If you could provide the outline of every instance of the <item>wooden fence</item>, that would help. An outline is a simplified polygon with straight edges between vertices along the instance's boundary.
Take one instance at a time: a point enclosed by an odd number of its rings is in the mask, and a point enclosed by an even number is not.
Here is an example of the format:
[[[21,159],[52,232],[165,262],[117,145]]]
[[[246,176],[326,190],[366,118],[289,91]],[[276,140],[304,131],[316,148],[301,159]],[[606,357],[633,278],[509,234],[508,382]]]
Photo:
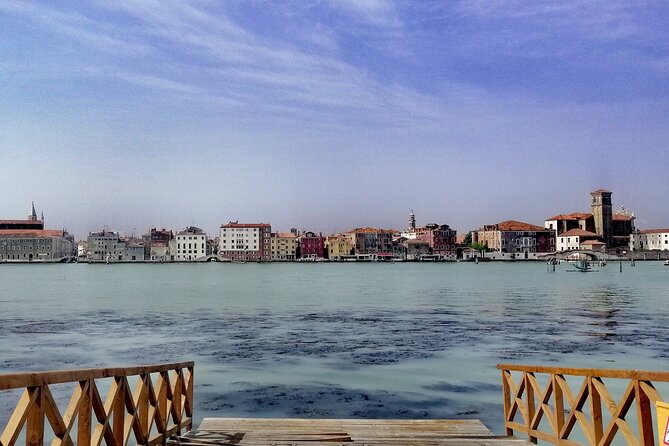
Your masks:
[[[539,440],[558,445],[577,445],[584,441],[589,445],[604,446],[611,445],[615,439],[622,440],[629,445],[654,445],[657,431],[653,423],[654,403],[662,398],[653,383],[669,383],[669,373],[630,370],[582,369],[545,367],[500,364],[496,367],[502,371],[505,426],[508,435],[513,435],[514,430],[526,434],[531,442],[535,443]],[[616,380],[615,386],[625,389],[616,402],[611,389],[614,385],[612,380]],[[579,389],[574,393],[567,380],[580,383]],[[578,435],[584,436],[578,441],[573,439]],[[605,378],[611,387],[607,388]],[[543,389],[540,381],[544,382]]]
[[[96,369],[10,374],[0,375],[0,390],[23,389],[22,394],[0,437],[0,446],[10,446],[16,444],[23,434],[27,446],[42,446],[45,440],[52,439],[52,445],[81,446],[95,445],[122,446],[129,444],[132,435],[137,445],[162,445],[170,435],[192,428],[194,362],[179,363],[120,368]],[[65,410],[61,412],[52,392],[53,388],[68,382],[73,390]],[[108,388],[106,398],[102,399],[100,389]],[[45,420],[48,428],[54,435],[45,434]]]

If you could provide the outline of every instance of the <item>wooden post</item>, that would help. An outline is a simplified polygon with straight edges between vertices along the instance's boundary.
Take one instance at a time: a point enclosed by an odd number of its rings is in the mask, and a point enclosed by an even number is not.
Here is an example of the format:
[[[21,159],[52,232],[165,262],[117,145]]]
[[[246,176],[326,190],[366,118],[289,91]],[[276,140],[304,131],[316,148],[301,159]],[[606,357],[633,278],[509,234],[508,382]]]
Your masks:
[[[126,382],[124,377],[115,377],[114,379],[117,387],[117,392],[111,409],[113,413],[112,428],[113,436],[117,446],[122,446],[124,443],[124,438],[125,434],[124,430],[125,414],[125,390]]]
[[[145,438],[145,441],[148,441],[149,431],[149,403],[148,399],[149,393],[149,380],[151,379],[149,373],[144,375],[140,375],[140,380],[141,386],[138,401],[137,410],[142,433]]]
[[[509,418],[511,407],[511,395],[510,391],[509,384],[506,378],[506,374],[511,372],[510,371],[502,370],[502,380],[503,394],[504,416],[506,430],[506,434],[510,436],[513,435],[513,429],[508,426]]]
[[[44,421],[43,398],[42,392],[41,387],[34,387],[29,389],[30,392],[37,392],[34,402],[29,409],[26,421],[27,425],[26,432],[26,446],[43,446],[44,434]]]
[[[590,405],[591,417],[593,425],[593,431],[595,443],[598,445],[603,435],[603,428],[602,413],[601,398],[597,389],[593,382],[594,379],[600,379],[596,377],[588,377],[588,391],[590,395]]]
[[[90,381],[82,381],[78,384],[82,387],[82,394],[78,414],[77,423],[78,427],[77,438],[77,446],[89,446],[91,442],[91,413],[92,409],[91,396],[92,390]]]
[[[562,439],[560,434],[565,424],[564,407],[564,396],[560,380],[564,380],[563,375],[552,374],[551,377],[553,385],[554,404],[556,433],[555,434],[555,444],[559,444]]]
[[[638,378],[635,382],[635,394],[637,402],[637,417],[639,426],[640,444],[646,446],[654,446],[655,433],[653,428],[653,424],[650,400],[640,385]]]
[[[527,414],[527,421],[526,428],[529,441],[535,444],[537,443],[537,437],[532,436],[531,432],[532,428],[532,421],[534,417],[535,413],[535,407],[534,388],[530,379],[529,380],[529,376],[534,376],[534,373],[528,372],[524,373],[525,387],[526,396]]]

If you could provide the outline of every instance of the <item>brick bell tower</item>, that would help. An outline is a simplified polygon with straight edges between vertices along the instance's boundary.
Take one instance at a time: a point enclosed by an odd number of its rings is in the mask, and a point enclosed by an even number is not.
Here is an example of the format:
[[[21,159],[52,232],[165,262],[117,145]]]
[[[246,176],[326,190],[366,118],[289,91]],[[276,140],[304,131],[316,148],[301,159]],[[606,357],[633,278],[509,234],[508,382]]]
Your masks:
[[[593,215],[596,232],[606,244],[607,248],[613,247],[612,220],[612,199],[611,201],[612,192],[604,189],[599,189],[591,192],[591,212]]]

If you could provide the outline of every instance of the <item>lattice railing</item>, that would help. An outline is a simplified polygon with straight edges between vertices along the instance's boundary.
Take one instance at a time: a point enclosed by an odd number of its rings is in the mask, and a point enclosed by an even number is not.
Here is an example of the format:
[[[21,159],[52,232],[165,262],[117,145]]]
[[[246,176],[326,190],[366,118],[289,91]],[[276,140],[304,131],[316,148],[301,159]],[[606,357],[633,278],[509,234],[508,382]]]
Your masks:
[[[24,389],[0,437],[0,446],[10,446],[25,438],[25,445],[41,445],[50,440],[52,445],[81,446],[95,445],[122,446],[129,444],[150,445],[165,444],[167,437],[192,428],[194,362],[178,363],[122,368],[92,369],[0,375],[0,391]],[[73,389],[66,407],[61,411],[52,390],[63,383],[70,383]],[[106,390],[105,398],[101,398],[101,390]]]
[[[662,398],[653,383],[669,383],[669,373],[632,370],[582,369],[544,367],[500,364],[496,367],[501,370],[504,405],[505,426],[508,435],[513,435],[514,430],[526,434],[533,443],[541,440],[558,445],[573,445],[584,444],[606,446],[620,440],[629,445],[654,445],[656,430],[653,425],[653,404]],[[611,387],[625,388],[616,402]],[[569,382],[577,383],[578,390],[574,391]],[[605,378],[610,387],[605,384]]]

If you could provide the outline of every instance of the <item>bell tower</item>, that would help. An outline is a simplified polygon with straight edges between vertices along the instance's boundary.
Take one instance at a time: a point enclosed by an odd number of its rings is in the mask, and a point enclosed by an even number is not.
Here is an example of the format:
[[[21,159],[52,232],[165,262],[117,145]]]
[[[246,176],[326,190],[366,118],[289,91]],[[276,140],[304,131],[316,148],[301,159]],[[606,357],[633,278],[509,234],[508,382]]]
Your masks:
[[[609,249],[613,244],[612,223],[612,199],[611,201],[612,192],[603,189],[599,189],[591,192],[591,210],[594,220],[596,232],[606,244]]]

